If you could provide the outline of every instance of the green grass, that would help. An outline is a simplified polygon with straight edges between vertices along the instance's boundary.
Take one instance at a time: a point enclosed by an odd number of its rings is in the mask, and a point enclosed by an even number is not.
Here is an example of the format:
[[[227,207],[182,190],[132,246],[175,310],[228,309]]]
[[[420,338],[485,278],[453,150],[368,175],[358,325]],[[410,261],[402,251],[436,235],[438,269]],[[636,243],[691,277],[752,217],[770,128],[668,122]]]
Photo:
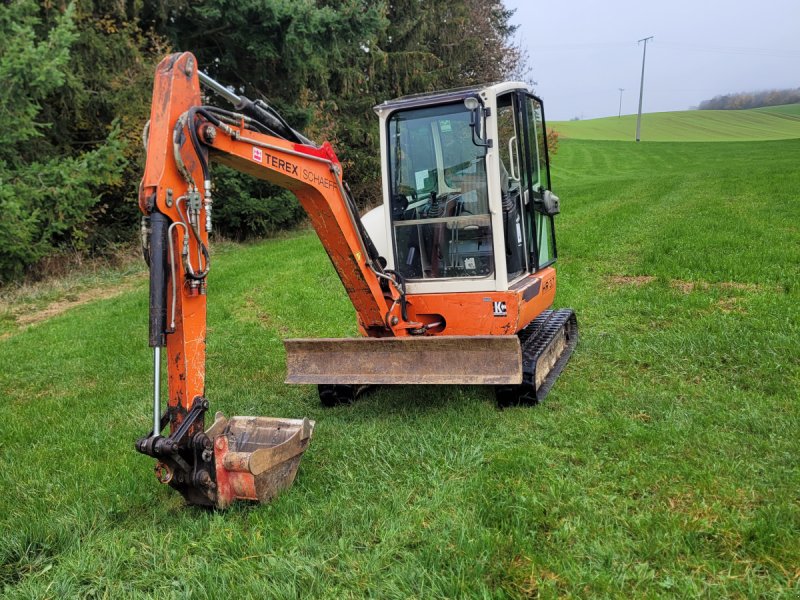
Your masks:
[[[795,104],[772,106],[755,109],[756,111],[770,113],[784,115],[790,118],[800,118],[800,103]]]
[[[800,104],[748,110],[700,110],[643,114],[641,126],[641,137],[642,141],[677,142],[733,141],[755,141],[793,139],[800,138]],[[635,137],[637,116],[634,114],[588,120],[552,122],[548,124],[560,133],[565,139],[632,141]]]
[[[150,425],[150,352],[146,345],[146,283],[109,300],[86,304],[0,339],[0,593],[9,598],[142,597],[242,598],[477,597],[797,597],[800,592],[800,397],[800,201],[800,142],[640,144],[567,140],[555,158],[555,188],[560,196],[558,305],[576,308],[583,336],[572,360],[542,406],[498,411],[489,390],[471,387],[384,388],[354,405],[322,410],[311,386],[285,386],[281,337],[355,334],[354,313],[317,239],[309,232],[216,253],[210,284],[208,393],[213,409],[232,414],[313,417],[318,426],[294,487],[269,506],[239,505],[223,514],[185,507],[178,495],[154,481],[151,460],[134,452],[133,442]]]

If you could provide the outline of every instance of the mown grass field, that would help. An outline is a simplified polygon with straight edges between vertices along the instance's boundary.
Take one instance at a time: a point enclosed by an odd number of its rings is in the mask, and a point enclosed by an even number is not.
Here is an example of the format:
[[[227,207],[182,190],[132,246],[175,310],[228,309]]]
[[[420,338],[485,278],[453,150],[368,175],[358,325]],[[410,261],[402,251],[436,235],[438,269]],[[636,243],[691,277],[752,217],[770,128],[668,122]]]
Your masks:
[[[641,139],[645,141],[682,141],[686,142],[775,140],[800,138],[800,104],[789,105],[748,110],[704,110],[652,113],[642,114]],[[637,114],[578,121],[559,121],[548,123],[566,139],[631,141],[635,139]]]
[[[269,506],[239,505],[223,514],[187,508],[176,494],[154,481],[151,460],[134,452],[133,442],[150,424],[150,350],[146,347],[147,295],[144,278],[76,281],[71,295],[78,300],[87,288],[122,289],[116,297],[84,303],[41,322],[20,326],[20,316],[41,309],[41,298],[6,309],[0,357],[0,594],[7,598],[138,597],[244,598],[629,597],[798,597],[800,593],[800,368],[800,140],[749,143],[643,144],[566,140],[554,160],[555,188],[560,196],[558,305],[575,307],[583,332],[576,354],[543,405],[497,411],[490,390],[467,387],[382,389],[354,405],[322,410],[313,387],[285,387],[281,337],[353,335],[353,312],[315,235],[305,231],[250,246],[227,246],[216,253],[210,284],[208,391],[213,411],[316,418],[316,431],[293,488]]]

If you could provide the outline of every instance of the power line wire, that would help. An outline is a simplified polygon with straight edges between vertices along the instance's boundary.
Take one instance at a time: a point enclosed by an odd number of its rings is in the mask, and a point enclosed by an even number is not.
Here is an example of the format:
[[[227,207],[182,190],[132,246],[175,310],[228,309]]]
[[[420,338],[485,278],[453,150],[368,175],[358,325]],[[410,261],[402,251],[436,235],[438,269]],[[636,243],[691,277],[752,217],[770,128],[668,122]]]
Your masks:
[[[703,52],[725,54],[759,56],[785,58],[800,57],[800,49],[762,48],[726,46],[715,46],[665,41],[660,41],[657,47],[675,50],[680,50],[694,52]],[[528,47],[531,52],[545,52],[572,51],[586,49],[614,49],[632,46],[629,42],[587,42],[585,43],[572,43],[552,45],[532,46]]]

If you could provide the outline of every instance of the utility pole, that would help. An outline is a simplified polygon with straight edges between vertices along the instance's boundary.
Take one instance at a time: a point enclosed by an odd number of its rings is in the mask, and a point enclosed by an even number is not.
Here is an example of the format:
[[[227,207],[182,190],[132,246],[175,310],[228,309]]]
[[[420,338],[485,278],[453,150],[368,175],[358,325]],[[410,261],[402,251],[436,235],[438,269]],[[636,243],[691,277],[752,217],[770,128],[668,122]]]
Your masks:
[[[640,130],[642,110],[643,89],[643,85],[645,68],[645,64],[647,41],[653,39],[653,36],[649,36],[638,41],[638,43],[644,42],[643,57],[641,78],[640,87],[640,91],[638,112],[636,134],[636,142],[640,142]]]
[[[620,93],[619,106],[619,111],[618,118],[621,117],[622,97],[622,93],[624,90],[624,88],[618,88]]]

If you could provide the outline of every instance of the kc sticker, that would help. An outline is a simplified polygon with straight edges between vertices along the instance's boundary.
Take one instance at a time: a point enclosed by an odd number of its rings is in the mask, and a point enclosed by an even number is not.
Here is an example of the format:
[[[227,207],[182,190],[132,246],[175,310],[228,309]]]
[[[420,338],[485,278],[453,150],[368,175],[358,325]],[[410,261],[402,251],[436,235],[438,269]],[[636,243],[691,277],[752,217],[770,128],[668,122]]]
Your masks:
[[[252,157],[254,161],[261,163],[263,162],[263,153],[262,149],[257,147],[253,147],[252,150]]]
[[[493,301],[493,312],[494,316],[502,317],[507,316],[507,307],[505,301]]]

